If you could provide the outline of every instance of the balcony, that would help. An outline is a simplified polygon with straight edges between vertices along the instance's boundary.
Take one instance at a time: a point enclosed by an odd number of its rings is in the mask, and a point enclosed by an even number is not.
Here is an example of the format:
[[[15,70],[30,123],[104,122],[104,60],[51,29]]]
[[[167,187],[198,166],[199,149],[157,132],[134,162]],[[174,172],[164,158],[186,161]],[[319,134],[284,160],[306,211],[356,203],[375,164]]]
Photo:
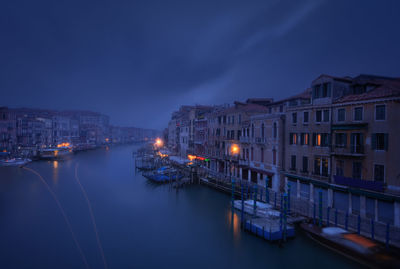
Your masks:
[[[248,166],[249,166],[249,160],[241,159],[239,159],[239,165]]]
[[[334,178],[336,184],[357,188],[370,190],[379,192],[383,192],[384,190],[384,183],[379,181],[374,181],[358,179],[345,177],[335,175]]]
[[[256,143],[259,144],[266,144],[266,138],[264,137],[256,137],[255,140]]]
[[[364,156],[364,146],[360,144],[355,144],[345,147],[344,147],[336,145],[332,148],[332,154],[335,155],[347,156],[362,157]]]
[[[240,136],[239,142],[240,141],[242,143],[250,143],[251,141],[250,137]]]

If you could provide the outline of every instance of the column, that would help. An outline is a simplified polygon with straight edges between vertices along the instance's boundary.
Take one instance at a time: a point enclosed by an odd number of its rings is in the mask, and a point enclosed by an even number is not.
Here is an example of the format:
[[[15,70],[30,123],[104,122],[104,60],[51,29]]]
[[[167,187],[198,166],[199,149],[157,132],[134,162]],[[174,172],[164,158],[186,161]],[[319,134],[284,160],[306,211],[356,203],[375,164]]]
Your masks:
[[[394,224],[396,227],[400,227],[400,202],[396,201],[394,204]]]
[[[360,213],[361,217],[365,218],[366,216],[366,197],[364,196],[360,196]]]
[[[375,199],[375,209],[374,213],[375,221],[378,221],[378,201],[379,200]]]
[[[297,190],[296,194],[297,192],[297,198],[300,198],[300,182],[301,181],[297,180],[297,185],[296,183]]]
[[[248,169],[248,181],[251,182],[251,171],[252,170]]]
[[[309,184],[310,188],[310,192],[309,196],[310,194],[309,198],[310,202],[312,202],[313,204],[314,200],[314,188],[312,183]]]
[[[240,180],[241,179],[242,181],[243,178],[242,171],[243,173],[242,168],[241,166],[239,169]]]
[[[257,184],[259,184],[260,178],[260,173],[257,173]]]

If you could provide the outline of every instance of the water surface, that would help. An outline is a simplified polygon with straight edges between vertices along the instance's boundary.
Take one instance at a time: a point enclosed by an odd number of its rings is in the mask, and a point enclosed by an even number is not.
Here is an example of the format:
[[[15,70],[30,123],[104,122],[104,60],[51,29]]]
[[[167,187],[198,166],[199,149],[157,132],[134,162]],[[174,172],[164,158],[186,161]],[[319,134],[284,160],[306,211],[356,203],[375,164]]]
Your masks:
[[[168,185],[153,185],[135,171],[131,152],[136,146],[118,146],[108,150],[104,149],[80,153],[68,160],[55,162],[49,161],[32,162],[28,167],[40,173],[58,198],[66,214],[90,267],[95,269],[104,267],[86,201],[75,178],[75,169],[91,203],[108,268],[301,268],[353,268],[359,265],[321,247],[299,231],[295,240],[290,241],[281,248],[240,230],[239,219],[235,213],[232,217],[229,196],[203,186],[191,186],[177,191]],[[0,268],[86,268],[83,262],[60,210],[45,186],[36,175],[24,169],[16,168],[0,168]]]

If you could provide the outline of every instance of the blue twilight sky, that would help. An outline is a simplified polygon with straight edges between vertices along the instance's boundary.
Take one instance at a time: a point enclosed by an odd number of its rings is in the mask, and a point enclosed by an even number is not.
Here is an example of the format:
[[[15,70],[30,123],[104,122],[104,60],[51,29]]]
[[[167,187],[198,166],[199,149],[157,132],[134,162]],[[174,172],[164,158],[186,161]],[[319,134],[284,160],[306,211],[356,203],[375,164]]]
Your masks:
[[[252,97],[264,97],[283,98],[299,92],[307,88],[312,80],[322,73],[342,76],[363,73],[400,77],[400,1],[334,0],[319,1],[285,0],[240,1],[230,0],[205,0],[197,1],[183,0],[103,1],[47,0],[25,1],[13,0],[0,3],[0,105],[15,107],[23,106],[56,109],[87,109],[109,114],[113,124],[158,128],[166,126],[170,113],[182,104],[210,104],[227,103]]]

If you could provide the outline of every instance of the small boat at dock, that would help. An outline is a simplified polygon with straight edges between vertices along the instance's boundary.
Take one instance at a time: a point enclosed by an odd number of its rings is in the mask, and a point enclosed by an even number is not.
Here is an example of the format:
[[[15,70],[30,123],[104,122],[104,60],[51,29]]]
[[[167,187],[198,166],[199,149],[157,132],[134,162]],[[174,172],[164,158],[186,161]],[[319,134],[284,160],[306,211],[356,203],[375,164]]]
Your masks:
[[[179,174],[177,170],[169,167],[164,166],[156,170],[144,173],[143,172],[143,176],[152,181],[158,183],[165,183],[169,182],[174,181],[183,177],[181,174]]]
[[[65,158],[73,153],[71,148],[67,147],[59,147],[55,148],[49,148],[40,150],[39,155],[40,159],[50,160],[57,159],[61,159]]]
[[[309,237],[326,247],[371,268],[400,268],[400,250],[393,248],[387,249],[383,244],[377,241],[369,239],[356,233],[353,233],[337,227],[320,227],[311,223],[301,223],[301,228],[306,231]]]

